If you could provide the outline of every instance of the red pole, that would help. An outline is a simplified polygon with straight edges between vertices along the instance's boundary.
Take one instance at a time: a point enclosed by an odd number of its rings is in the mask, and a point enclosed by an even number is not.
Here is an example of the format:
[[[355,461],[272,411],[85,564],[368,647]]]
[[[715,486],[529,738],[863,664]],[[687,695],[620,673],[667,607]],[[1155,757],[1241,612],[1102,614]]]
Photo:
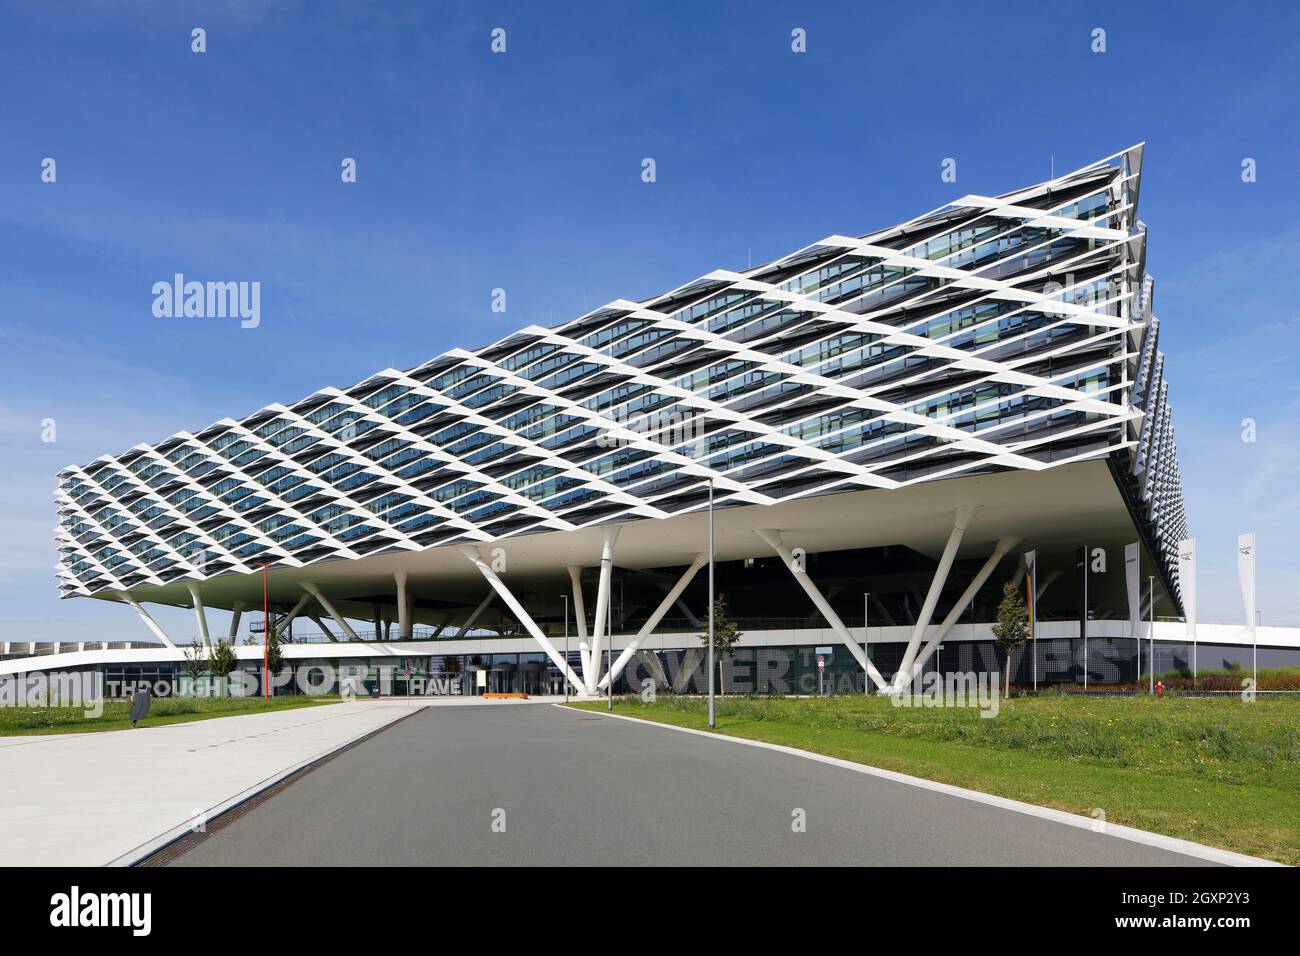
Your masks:
[[[262,679],[264,694],[264,699],[269,699],[268,665],[269,661],[269,626],[268,579],[268,565],[263,563],[264,583],[264,662]]]

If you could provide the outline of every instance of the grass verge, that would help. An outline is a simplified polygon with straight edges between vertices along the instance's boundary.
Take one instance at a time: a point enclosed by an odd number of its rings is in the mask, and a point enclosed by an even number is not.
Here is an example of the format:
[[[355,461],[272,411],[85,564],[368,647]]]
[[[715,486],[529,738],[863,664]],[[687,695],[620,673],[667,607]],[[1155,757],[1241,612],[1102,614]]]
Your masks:
[[[131,705],[129,701],[107,701],[99,717],[88,716],[82,707],[0,707],[0,737],[8,736],[95,732],[130,729],[129,713]],[[160,698],[153,701],[148,715],[137,725],[137,729],[243,714],[271,712],[310,706],[320,702],[338,702],[338,697],[285,696],[264,700],[260,698]]]
[[[1237,699],[1069,698],[1059,694],[1003,700],[997,717],[982,719],[974,708],[903,708],[882,697],[802,699],[728,698],[717,701],[718,733],[784,745],[1079,814],[1101,808],[1106,820],[1295,865],[1300,864],[1300,699],[1263,699],[1247,704]],[[666,696],[647,704],[634,697],[616,700],[615,713],[701,730],[707,729],[707,703],[699,697]],[[605,703],[584,703],[571,706],[600,712]]]

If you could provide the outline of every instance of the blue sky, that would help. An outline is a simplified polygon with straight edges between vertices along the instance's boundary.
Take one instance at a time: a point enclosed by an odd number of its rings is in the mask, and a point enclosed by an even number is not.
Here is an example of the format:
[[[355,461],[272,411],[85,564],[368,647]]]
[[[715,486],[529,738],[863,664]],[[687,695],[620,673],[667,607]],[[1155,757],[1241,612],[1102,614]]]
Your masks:
[[[348,385],[385,366],[410,366],[452,347],[478,347],[525,324],[561,321],[617,297],[644,298],[712,270],[767,260],[833,233],[863,234],[971,193],[1004,192],[1147,141],[1142,201],[1191,527],[1199,542],[1201,620],[1239,620],[1234,550],[1237,531],[1258,531],[1263,621],[1300,624],[1300,437],[1300,311],[1295,294],[1300,242],[1300,13],[1293,4],[1080,4],[648,3],[453,3],[237,2],[209,5],[159,1],[5,4],[0,15],[0,631],[7,639],[144,637],[130,610],[55,595],[52,492],[58,468],[333,385]],[[261,281],[261,327],[243,330],[235,320],[154,318],[151,286],[179,271],[192,278]],[[357,159],[358,183],[340,183],[341,158]],[[508,312],[490,312],[491,289],[507,289]],[[507,53],[489,52],[492,28],[506,29]],[[191,53],[192,28],[207,29],[207,53]],[[808,53],[790,52],[793,28],[806,29]],[[940,163],[957,160],[958,183],[940,182]],[[40,182],[43,158],[57,160],[57,183]],[[640,181],[642,158],[656,159],[657,183]],[[1244,157],[1257,161],[1258,182],[1240,181]],[[1258,442],[1240,441],[1245,417],[1257,420]],[[1106,53],[1091,52],[1093,29],[1106,29]],[[41,442],[44,419],[56,420],[57,441]],[[159,616],[188,630],[188,611]]]

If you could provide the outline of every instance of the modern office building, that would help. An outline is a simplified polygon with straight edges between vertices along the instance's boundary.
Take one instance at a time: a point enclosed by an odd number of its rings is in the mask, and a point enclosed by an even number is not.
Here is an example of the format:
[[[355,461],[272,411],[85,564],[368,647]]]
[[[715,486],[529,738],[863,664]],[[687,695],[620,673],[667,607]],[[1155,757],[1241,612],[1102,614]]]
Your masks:
[[[78,667],[175,666],[182,644],[221,636],[208,617],[226,610],[232,639],[246,617],[260,643],[263,593],[292,660],[401,659],[403,673],[496,672],[503,688],[545,690],[562,680],[598,693],[610,669],[681,683],[669,670],[695,669],[706,610],[711,495],[717,584],[762,680],[792,681],[818,646],[830,647],[837,671],[880,686],[930,665],[947,639],[956,663],[982,660],[1003,580],[1024,575],[1022,554],[1035,551],[1040,626],[1066,643],[1059,679],[1131,679],[1134,614],[1181,639],[1178,544],[1188,536],[1151,279],[1145,272],[1146,229],[1138,217],[1143,147],[1137,146],[1072,173],[1000,196],[967,195],[932,213],[861,237],[831,236],[778,260],[741,271],[718,270],[647,301],[619,300],[557,327],[530,326],[475,351],[457,349],[405,370],[386,369],[347,389],[332,388],[66,469],[59,475],[58,580],[62,595],[131,606],[160,648],[77,649]],[[193,607],[193,633],[165,634],[147,605]],[[1123,552],[1137,543],[1143,607],[1133,608]],[[781,648],[787,664],[759,663],[758,648]],[[1074,646],[1091,632],[1095,645],[1081,658]]]

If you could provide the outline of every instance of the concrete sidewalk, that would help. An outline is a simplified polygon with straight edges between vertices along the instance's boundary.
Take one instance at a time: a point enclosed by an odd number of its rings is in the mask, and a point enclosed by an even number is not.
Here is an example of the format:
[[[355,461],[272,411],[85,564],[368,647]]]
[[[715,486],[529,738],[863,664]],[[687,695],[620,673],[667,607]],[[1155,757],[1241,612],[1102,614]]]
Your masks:
[[[126,731],[0,738],[0,866],[105,865],[214,809],[286,772],[424,707],[424,700],[405,700],[396,702],[362,701],[319,705],[279,712],[226,717]]]

